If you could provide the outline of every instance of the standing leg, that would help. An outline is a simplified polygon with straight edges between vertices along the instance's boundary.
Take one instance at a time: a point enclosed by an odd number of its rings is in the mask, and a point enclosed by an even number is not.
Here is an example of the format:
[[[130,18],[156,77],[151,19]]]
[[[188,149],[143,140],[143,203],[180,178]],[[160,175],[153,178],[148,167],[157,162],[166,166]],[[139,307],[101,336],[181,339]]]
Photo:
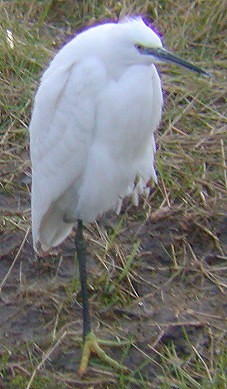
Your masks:
[[[117,370],[128,371],[128,369],[120,364],[116,361],[109,357],[99,345],[100,344],[110,344],[111,342],[106,341],[97,339],[95,335],[91,330],[91,324],[88,293],[87,282],[86,259],[86,242],[83,235],[83,222],[80,220],[78,220],[78,227],[75,240],[77,254],[79,265],[79,270],[81,286],[82,301],[83,315],[83,336],[84,344],[80,366],[79,370],[79,374],[82,375],[86,373],[88,365],[89,360],[92,353],[96,354],[100,359],[109,364]]]
[[[86,243],[84,239],[83,232],[83,222],[80,220],[78,220],[78,227],[76,236],[75,241],[78,261],[79,263],[79,270],[81,286],[82,303],[83,309],[83,338],[85,341],[85,337],[91,332],[91,322],[90,317],[89,300],[87,282],[86,258]]]

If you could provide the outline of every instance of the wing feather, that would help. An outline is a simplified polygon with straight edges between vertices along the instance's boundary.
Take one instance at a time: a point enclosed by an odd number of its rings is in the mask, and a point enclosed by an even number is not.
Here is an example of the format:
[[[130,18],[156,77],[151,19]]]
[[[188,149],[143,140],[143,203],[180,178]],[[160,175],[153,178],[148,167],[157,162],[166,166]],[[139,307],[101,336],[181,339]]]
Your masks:
[[[32,164],[32,222],[34,246],[37,251],[37,242],[41,243],[42,249],[47,250],[52,246],[59,244],[71,231],[73,224],[65,223],[62,217],[65,211],[59,200],[63,196],[71,196],[67,191],[71,185],[80,180],[86,165],[88,151],[94,130],[96,101],[98,97],[97,91],[101,90],[101,86],[105,77],[105,72],[98,60],[91,58],[79,63],[71,63],[69,67],[62,66],[56,67],[57,62],[56,58],[44,75],[36,95],[30,128],[30,148]],[[67,201],[76,201],[72,199],[67,198]],[[67,202],[63,201],[66,207]]]

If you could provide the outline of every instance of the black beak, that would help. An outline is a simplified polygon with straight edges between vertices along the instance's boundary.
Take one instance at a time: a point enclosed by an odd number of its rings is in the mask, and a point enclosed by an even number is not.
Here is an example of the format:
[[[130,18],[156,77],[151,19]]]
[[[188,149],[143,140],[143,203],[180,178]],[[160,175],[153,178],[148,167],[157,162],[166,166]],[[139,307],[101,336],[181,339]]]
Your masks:
[[[140,50],[141,54],[150,55],[151,55],[163,62],[173,63],[181,66],[207,77],[211,77],[211,75],[207,72],[193,64],[180,58],[177,56],[169,52],[163,48],[152,49],[148,48],[141,48]]]

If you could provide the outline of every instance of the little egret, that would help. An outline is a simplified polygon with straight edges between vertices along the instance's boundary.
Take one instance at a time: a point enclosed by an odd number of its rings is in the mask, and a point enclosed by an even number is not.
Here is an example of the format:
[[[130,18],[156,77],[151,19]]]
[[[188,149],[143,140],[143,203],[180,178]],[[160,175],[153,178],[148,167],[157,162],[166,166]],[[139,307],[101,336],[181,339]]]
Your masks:
[[[93,27],[79,34],[58,52],[43,75],[35,99],[30,128],[30,148],[32,164],[32,225],[34,250],[44,252],[58,245],[69,235],[77,221],[77,231],[75,241],[79,265],[83,311],[83,332],[84,346],[79,373],[83,375],[86,371],[90,354],[94,353],[117,369],[124,368],[106,354],[98,345],[104,343],[97,339],[91,329],[87,285],[86,258],[86,249],[83,234],[83,222],[93,222],[106,211],[118,208],[122,200],[127,196],[133,196],[137,203],[139,195],[146,191],[149,179],[157,180],[154,166],[155,146],[154,133],[158,126],[161,118],[163,98],[159,75],[154,64],[158,62],[167,62],[177,64],[203,75],[208,76],[205,71],[165,50],[158,35],[139,18],[130,18],[118,23],[107,23]]]

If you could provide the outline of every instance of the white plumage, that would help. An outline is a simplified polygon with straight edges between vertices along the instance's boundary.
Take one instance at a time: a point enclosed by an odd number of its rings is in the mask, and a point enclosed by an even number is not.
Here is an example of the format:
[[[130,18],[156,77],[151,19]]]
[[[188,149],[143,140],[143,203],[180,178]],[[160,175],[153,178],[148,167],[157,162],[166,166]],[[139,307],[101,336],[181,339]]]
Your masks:
[[[86,373],[91,353],[95,353],[98,357],[118,370],[127,371],[125,367],[106,355],[100,346],[103,342],[92,333],[89,305],[89,294],[87,284],[86,257],[86,248],[83,233],[83,221],[91,222],[110,209],[118,209],[123,197],[131,195],[137,203],[138,196],[146,190],[146,184],[151,178],[156,182],[156,175],[154,167],[155,146],[154,133],[160,121],[163,101],[160,80],[154,62],[159,61],[172,62],[207,76],[205,71],[175,56],[164,49],[158,36],[138,18],[120,23],[109,23],[92,28],[78,35],[57,54],[44,74],[36,96],[30,128],[32,168],[32,223],[34,248],[37,252],[40,248],[45,251],[60,244],[70,232],[76,221],[78,221],[75,241],[80,277],[83,312],[83,332],[84,346],[79,371],[80,376]]]
[[[38,241],[44,251],[61,243],[70,232],[77,218],[90,223],[104,212],[117,207],[118,201],[134,191],[135,196],[141,193],[150,179],[156,180],[154,165],[155,143],[153,134],[160,122],[163,99],[159,77],[151,56],[140,54],[137,45],[145,46],[162,47],[161,42],[157,35],[138,18],[121,23],[111,23],[98,26],[81,33],[59,51],[42,77],[41,83],[36,95],[30,128],[30,143],[32,166],[32,223],[34,247],[37,251]],[[141,177],[135,189],[134,182],[137,177]]]

